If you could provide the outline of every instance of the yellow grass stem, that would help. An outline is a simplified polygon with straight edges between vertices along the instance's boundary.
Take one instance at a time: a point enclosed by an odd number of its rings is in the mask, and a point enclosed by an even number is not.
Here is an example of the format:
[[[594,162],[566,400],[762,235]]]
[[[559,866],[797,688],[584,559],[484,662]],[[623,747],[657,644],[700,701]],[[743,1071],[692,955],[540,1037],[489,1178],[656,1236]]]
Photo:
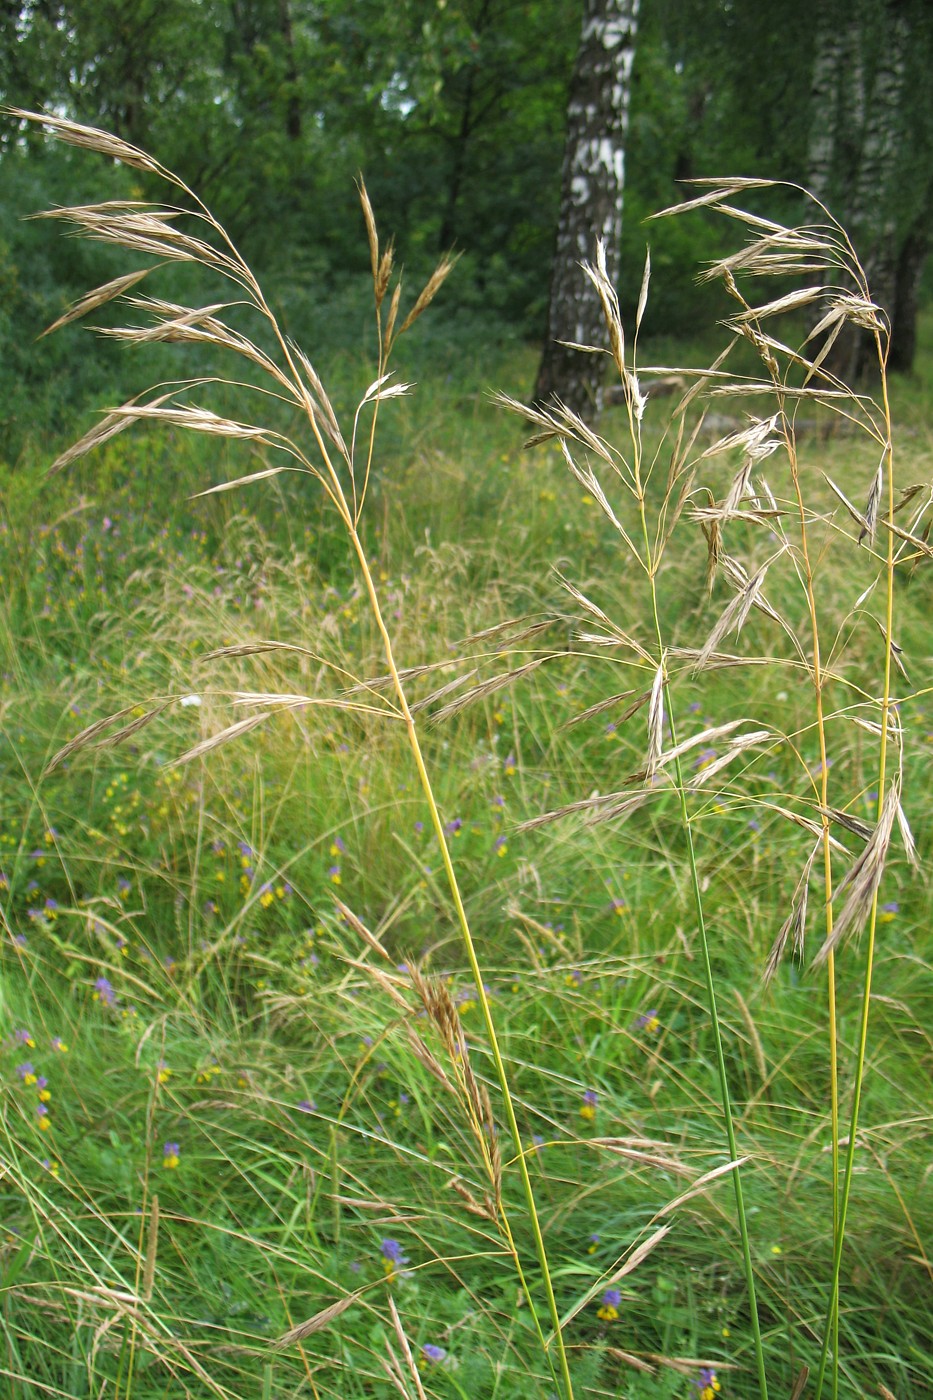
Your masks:
[[[377,422],[380,404],[378,398],[373,406],[362,489],[358,497],[354,475],[352,479],[353,507],[343,497],[341,514],[360,567],[371,610],[377,628],[433,826],[486,1031],[517,1161],[558,1353],[558,1361],[565,1400],[573,1400],[573,1387],[560,1319],[532,1185],[504,1063],[476,949],[429,774],[423,756],[415,722],[396,663],[391,637],[386,627],[375,583],[357,527],[371,476]],[[504,1203],[500,1203],[500,1220],[549,1370],[557,1383],[550,1352],[524,1272]],[[380,309],[377,298],[376,317],[378,352],[377,379],[385,375],[390,347],[384,346]]]
[[[822,835],[824,906],[826,940],[831,941],[834,921],[832,859],[828,794],[828,761],[823,693],[825,684],[822,666],[819,623],[804,501],[800,478],[796,436],[788,416],[784,385],[777,372],[776,362],[764,359],[772,380],[780,416],[781,432],[788,461],[799,519],[800,551],[812,640],[812,670],[820,764],[820,800]],[[837,1005],[834,949],[830,948],[827,957],[827,995],[830,1086],[832,1202],[833,1242],[835,1248],[839,1232],[839,1097]],[[733,281],[728,290],[743,305],[743,314],[761,334],[759,318]],[[838,1352],[838,1311],[834,1317],[834,1354]],[[834,1374],[833,1400],[837,1394],[838,1376],[838,1370]]]
[[[847,1215],[853,1179],[861,1094],[864,1080],[880,886],[877,882],[873,893],[869,918],[862,1001],[850,1123],[843,1182],[834,1241],[833,1265],[829,1300],[824,1322],[822,1347],[815,1388],[815,1400],[821,1398],[831,1340],[833,1344],[832,1380],[834,1397],[837,1393],[839,1365],[838,1344],[838,1319],[839,1285]],[[885,569],[886,583],[886,622],[884,684],[881,709],[881,730],[876,821],[880,821],[884,804],[891,697],[891,679],[893,646],[895,539],[893,530],[888,527]],[[880,333],[876,330],[874,335],[881,375],[883,404],[886,432],[885,460],[887,469],[887,525],[893,524],[895,504],[892,426],[887,376],[886,354],[882,346]]]
[[[550,1274],[547,1255],[526,1158],[523,1148],[506,1070],[483,980],[483,976],[436,799],[424,759],[415,723],[395,660],[391,638],[384,620],[376,588],[362,542],[355,526],[349,528],[350,540],[359,563],[373,616],[380,635],[387,664],[405,724],[409,743],[429,810],[465,950],[475,984],[477,1001],[480,1007],[518,1165],[558,1353],[558,1361],[565,1400],[573,1400],[573,1388],[557,1304]],[[525,1277],[506,1213],[503,1207],[502,1222],[519,1277],[527,1298],[548,1365],[553,1370],[550,1354]]]
[[[828,794],[828,761],[823,693],[824,688],[818,615],[803,496],[801,487],[795,434],[789,430],[785,406],[780,393],[780,384],[775,380],[785,443],[800,522],[800,549],[811,629],[813,681],[820,762],[820,802],[822,829],[824,904],[826,939],[831,940],[834,921],[832,859]],[[834,949],[830,948],[827,958],[827,994],[831,1129],[832,1217],[834,1250],[839,1233],[839,1097],[837,1005]],[[838,1352],[838,1311],[833,1320],[834,1355]],[[838,1373],[834,1373],[833,1400],[837,1393]]]

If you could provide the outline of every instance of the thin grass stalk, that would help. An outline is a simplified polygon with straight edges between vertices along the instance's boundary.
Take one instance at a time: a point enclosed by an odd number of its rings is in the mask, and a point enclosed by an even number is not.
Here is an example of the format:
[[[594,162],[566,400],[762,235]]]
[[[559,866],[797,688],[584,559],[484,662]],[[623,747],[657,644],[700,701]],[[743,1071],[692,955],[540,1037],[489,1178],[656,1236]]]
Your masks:
[[[148,1191],[144,1189],[139,1229],[139,1243],[137,1249],[137,1258],[134,1290],[138,1299],[141,1295],[141,1284],[144,1267],[144,1252],[147,1222]],[[130,1400],[133,1384],[137,1346],[137,1336],[138,1322],[135,1307],[129,1321],[129,1352],[124,1393],[126,1400]],[[115,1386],[115,1398],[119,1400],[120,1385],[118,1380]]]
[[[557,1346],[561,1383],[567,1400],[573,1400],[573,1388],[557,1304],[550,1273],[546,1249],[506,1071],[488,998],[484,989],[482,972],[444,830],[444,826],[424,759],[415,723],[395,660],[391,639],[383,618],[378,596],[362,543],[355,526],[349,526],[351,543],[358,558],[373,616],[380,635],[389,671],[406,727],[408,739],[428,807],[473,979],[512,1139],[547,1299],[548,1309]],[[503,1209],[502,1218],[511,1253],[530,1307],[535,1326],[549,1367],[554,1375],[550,1352],[525,1277],[506,1213]]]
[[[143,1298],[150,1303],[154,1277],[154,1251],[157,1247],[158,1211],[158,1198],[154,1194],[150,1199],[150,1185],[153,1121],[159,1090],[157,1079],[150,1095],[147,1116],[146,1151],[134,1284],[134,1289],[137,1299]],[[138,1342],[138,1323],[135,1308],[130,1321],[129,1354],[125,1394],[126,1400],[130,1400],[133,1385]],[[118,1386],[114,1394],[120,1393]]]
[[[381,401],[377,399],[373,406],[362,489],[357,500],[355,478],[352,522],[346,521],[353,547],[359,562],[368,596],[406,728],[408,739],[428,806],[473,978],[512,1138],[547,1298],[548,1310],[557,1343],[561,1376],[567,1400],[573,1400],[573,1388],[556,1299],[553,1289],[544,1240],[505,1068],[476,950],[438,807],[417,734],[416,726],[396,663],[390,635],[384,621],[377,591],[357,529],[371,475],[377,420]],[[529,1303],[534,1323],[549,1368],[554,1376],[549,1348],[534,1305],[505,1208],[500,1204],[501,1221],[521,1284]],[[377,300],[376,317],[378,356],[377,379],[386,373],[391,346],[384,345],[380,305]]]
[[[813,678],[821,769],[820,800],[822,827],[824,902],[826,938],[830,940],[833,930],[833,886],[828,795],[828,759],[826,743],[822,669],[819,626],[809,551],[806,520],[795,440],[784,430],[800,521],[801,550],[812,635]],[[827,995],[831,1112],[831,1148],[833,1244],[835,1249],[840,1230],[839,1191],[839,1112],[838,1039],[835,964],[834,952],[831,948],[827,958]],[[833,1318],[834,1356],[838,1356],[838,1309]],[[838,1393],[838,1366],[834,1366],[833,1400]]]
[[[868,924],[867,947],[850,1125],[834,1252],[830,1296],[824,1323],[822,1348],[815,1387],[815,1400],[821,1400],[831,1338],[835,1340],[833,1359],[833,1396],[838,1392],[839,1357],[838,1352],[838,1317],[839,1283],[848,1209],[854,1173],[854,1162],[867,1044],[880,886],[879,881],[874,888]],[[880,332],[875,329],[874,336],[881,374],[883,406],[887,436],[885,452],[888,492],[886,575],[886,621],[884,683],[882,702],[877,811],[875,821],[880,822],[884,803],[891,700],[891,681],[893,650],[895,538],[892,528],[895,505],[892,423],[887,378],[887,355],[882,346]]]
[[[697,861],[680,757],[676,756],[673,765],[687,852],[716,1058],[717,1070],[730,1160],[737,1163],[739,1158],[724,1052]],[[633,444],[633,474],[645,552],[646,571],[649,582],[654,627],[661,667],[664,665],[664,650],[657,590],[657,568],[660,561],[653,554],[648,528],[645,504],[645,490],[641,474],[641,430],[630,400],[627,396],[630,438]],[[761,1400],[767,1400],[768,1391],[746,1212],[739,1166],[731,1172],[734,1188]],[[670,686],[665,673],[663,693],[670,730],[672,748],[676,750],[677,741]]]
[[[824,687],[821,653],[819,621],[810,556],[805,507],[800,479],[796,435],[789,427],[782,382],[774,369],[769,366],[776,397],[799,518],[801,560],[811,629],[813,681],[820,762],[820,807],[821,811],[825,926],[827,940],[831,939],[834,920],[832,858],[828,793],[828,761],[823,693]],[[839,1231],[839,1095],[837,1006],[834,950],[830,949],[827,959],[827,989],[828,1039],[831,1103],[831,1150],[833,1243],[835,1247]],[[834,1319],[834,1355],[838,1352],[838,1311]],[[750,315],[752,310],[733,282],[732,289]],[[838,1369],[834,1374],[833,1400],[837,1395],[838,1375]]]
[[[354,500],[353,519],[354,529],[359,526],[371,476],[372,465],[375,448],[376,430],[381,402],[378,398],[373,409],[367,446],[366,462],[362,487],[357,501],[355,477],[353,481]],[[386,372],[388,353],[383,340],[381,305],[377,302],[375,313],[377,348],[377,379],[381,379]]]
[[[713,1033],[725,1126],[730,1158],[734,1162],[738,1161],[738,1151],[711,960],[691,823],[688,811],[681,764],[679,758],[675,762],[675,777],[681,809],[681,817],[687,842],[689,864],[709,1007],[711,1028]],[[762,1400],[768,1400],[768,1390],[747,1219],[740,1169],[737,1165],[731,1173],[737,1212],[755,1353],[759,1392]],[[669,687],[664,688],[669,711],[672,742],[677,743],[670,703]]]
[[[711,1028],[713,1035],[719,1084],[730,1160],[737,1163],[739,1157],[728,1080],[699,874],[681,762],[677,756],[673,765],[687,852],[707,994]],[[768,1392],[747,1219],[739,1166],[731,1172],[736,1204],[761,1400],[767,1400]],[[638,450],[636,443],[635,472],[640,514],[648,568],[654,625],[660,654],[663,659],[663,646],[656,583],[656,571],[652,559],[645,510],[645,498],[640,476]],[[673,749],[677,747],[677,741],[669,682],[665,679],[663,691]]]
[[[716,1058],[717,1069],[730,1161],[737,1164],[739,1158],[701,888],[681,762],[678,754],[673,760],[674,780],[677,788],[688,859]],[[676,752],[677,744],[670,687],[667,677],[657,587],[657,574],[663,546],[653,551],[647,523],[645,485],[642,479],[642,444],[640,414],[632,391],[625,394],[630,440],[632,444],[632,489],[637,501],[644,549],[643,563],[649,582],[654,629],[657,642],[663,701],[666,706],[672,747]],[[769,1400],[747,1219],[739,1165],[732,1172],[757,1370],[760,1400]],[[617,363],[627,385],[637,384],[633,369],[631,377],[626,377],[620,351]],[[603,303],[611,341],[614,333],[614,315]]]

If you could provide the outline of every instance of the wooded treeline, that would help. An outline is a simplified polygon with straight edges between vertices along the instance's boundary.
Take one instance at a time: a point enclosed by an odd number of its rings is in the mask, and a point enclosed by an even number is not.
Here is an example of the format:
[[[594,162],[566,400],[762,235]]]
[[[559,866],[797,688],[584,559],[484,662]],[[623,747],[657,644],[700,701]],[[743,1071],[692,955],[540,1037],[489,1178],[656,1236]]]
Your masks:
[[[472,305],[528,336],[543,338],[562,189],[569,95],[582,61],[581,17],[613,6],[606,0],[400,0],[390,7],[368,0],[0,0],[0,96],[14,105],[55,111],[108,129],[154,152],[204,196],[258,267],[297,284],[331,286],[368,266],[352,176],[362,169],[384,232],[393,231],[410,267],[453,245],[468,255],[450,289],[451,305]],[[637,300],[648,213],[683,196],[677,181],[696,175],[753,173],[812,186],[848,225],[896,325],[895,362],[907,368],[933,205],[933,7],[925,0],[773,0],[642,0],[633,48],[619,273],[623,309]],[[29,358],[23,345],[87,280],[89,252],[53,245],[50,231],[19,219],[47,203],[101,197],[79,152],[43,149],[41,137],[4,118],[0,132],[0,291],[4,389],[48,362]],[[689,334],[700,308],[691,282],[698,261],[715,250],[713,231],[701,220],[653,227],[652,330]],[[142,181],[108,173],[115,188],[149,194]]]

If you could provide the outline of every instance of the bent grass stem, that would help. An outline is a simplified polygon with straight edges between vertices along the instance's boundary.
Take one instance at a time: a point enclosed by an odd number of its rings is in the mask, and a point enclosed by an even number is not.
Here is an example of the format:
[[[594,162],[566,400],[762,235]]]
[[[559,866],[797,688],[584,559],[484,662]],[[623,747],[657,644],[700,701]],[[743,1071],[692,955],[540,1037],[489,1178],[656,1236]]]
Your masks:
[[[373,577],[357,529],[350,526],[350,539],[360,565],[367,593],[406,728],[410,746],[429,810],[465,950],[475,984],[477,1000],[480,1007],[518,1165],[557,1348],[561,1380],[566,1400],[573,1400],[573,1388],[557,1304],[550,1273],[545,1245],[506,1071],[476,949],[448,845],[441,816],[424,759],[415,723],[396,664],[390,635],[384,621]],[[553,1369],[549,1351],[525,1276],[504,1207],[501,1220],[548,1365]]]

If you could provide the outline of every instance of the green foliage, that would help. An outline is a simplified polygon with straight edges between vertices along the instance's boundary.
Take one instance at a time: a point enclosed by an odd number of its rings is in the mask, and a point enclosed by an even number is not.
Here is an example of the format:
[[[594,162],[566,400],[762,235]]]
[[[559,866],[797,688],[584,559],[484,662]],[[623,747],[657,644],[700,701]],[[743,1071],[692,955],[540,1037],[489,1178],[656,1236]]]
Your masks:
[[[24,219],[49,205],[53,190],[79,199],[86,162],[76,162],[55,149],[42,152],[10,151],[3,160],[4,198],[0,214],[0,428],[7,462],[14,463],[25,438],[40,426],[55,435],[69,430],[76,405],[87,401],[102,383],[117,383],[121,375],[120,359],[114,347],[84,334],[83,354],[75,355],[71,346],[54,337],[36,343],[43,330],[59,316],[69,301],[115,274],[113,255],[61,238],[59,231],[46,223],[25,224]],[[111,194],[124,193],[128,183],[122,172],[112,172]]]
[[[478,1190],[475,1148],[452,1096],[411,1056],[405,1016],[358,968],[364,949],[336,912],[335,893],[377,930],[396,963],[416,958],[450,977],[479,1073],[487,1072],[486,1043],[441,895],[423,801],[410,783],[400,791],[400,743],[388,728],[301,715],[186,770],[166,763],[221,718],[225,690],[302,684],[291,664],[231,659],[223,676],[200,660],[219,641],[302,635],[329,660],[379,669],[374,643],[326,522],[295,501],[263,518],[186,496],[236,469],[204,444],[146,434],[115,439],[90,468],[50,489],[21,469],[4,482],[5,703],[0,740],[0,868],[5,874],[2,1024],[6,1179],[2,1324],[12,1398],[39,1381],[77,1400],[119,1380],[120,1397],[258,1395],[271,1364],[274,1390],[302,1393],[302,1352],[269,1353],[271,1339],[363,1284],[375,1291],[303,1345],[320,1396],[388,1396],[383,1238],[398,1239],[413,1272],[391,1286],[412,1346],[441,1345],[451,1360],[421,1369],[428,1395],[547,1396],[527,1315],[503,1266],[498,1234],[459,1204],[451,1176]],[[712,1047],[691,940],[682,933],[682,847],[672,803],[630,821],[623,850],[604,829],[514,834],[517,822],[626,773],[640,761],[641,734],[602,715],[568,729],[564,724],[606,694],[601,665],[570,653],[558,673],[543,672],[425,736],[465,888],[527,1137],[542,1137],[534,1157],[560,1306],[569,1309],[647,1229],[654,1213],[722,1159]],[[812,1328],[829,1264],[824,1000],[818,983],[788,966],[764,994],[759,968],[793,887],[801,842],[773,816],[754,830],[750,805],[715,812],[699,817],[701,874],[715,919],[715,967],[722,980],[729,1072],[754,1164],[747,1183],[771,1374],[789,1394],[797,1358],[813,1360]],[[609,528],[567,483],[557,453],[529,456],[478,395],[488,364],[404,402],[375,515],[386,527],[372,542],[406,662],[437,660],[454,640],[517,612],[557,605],[546,564],[558,552],[574,576],[602,575],[601,599],[615,616],[631,616],[632,580],[608,573]],[[867,1081],[865,1148],[843,1311],[846,1400],[882,1380],[894,1393],[922,1394],[930,1325],[909,1257],[929,1234],[923,1025],[931,956],[929,894],[896,865],[891,883],[900,908],[885,924],[875,1025],[882,1071]],[[575,1379],[638,1400],[688,1400],[698,1368],[638,1373],[618,1353],[703,1359],[716,1367],[725,1399],[750,1393],[749,1328],[725,1180],[677,1211],[674,1230],[624,1283],[619,1320],[605,1324],[590,1303],[571,1324]],[[740,696],[732,675],[714,675],[695,714],[686,694],[676,716],[681,737],[754,707],[790,735],[806,725],[804,695],[754,671]],[[85,754],[43,781],[48,754],[94,718],[144,693],[199,694],[201,706],[177,706],[121,749]],[[923,698],[905,708],[912,822],[922,843],[933,826],[927,798],[933,718]],[[674,641],[691,636],[706,608],[700,540],[680,559],[663,624]],[[136,1290],[155,1192],[161,1208],[152,1297],[136,1337],[109,1289]],[[902,591],[899,635],[924,690],[927,585],[921,572]],[[49,1082],[51,1129],[40,1134],[17,1065],[28,1059]],[[791,785],[797,761],[790,745],[768,757],[760,795]],[[846,440],[811,449],[835,480],[852,468]],[[531,356],[522,351],[495,367],[500,382],[527,381]],[[843,972],[839,1003],[847,1007],[860,970],[854,954]],[[908,426],[922,434],[924,405],[903,395]],[[164,1168],[165,1143],[179,1143],[178,1167]],[[114,1004],[93,994],[101,976],[114,988]],[[347,393],[366,371],[346,360]],[[580,1116],[587,1091],[597,1094],[594,1120]],[[840,1024],[844,1044],[857,1031],[851,1010]],[[860,771],[858,745],[836,759]]]
[[[339,314],[322,323],[322,310],[356,297],[367,267],[351,173],[362,169],[381,222],[398,234],[414,281],[426,274],[440,249],[453,245],[467,254],[450,294],[450,307],[506,322],[509,335],[540,336],[544,322],[559,191],[567,88],[580,28],[578,3],[499,0],[409,0],[391,7],[351,0],[320,7],[301,0],[169,0],[168,4],[61,0],[5,17],[0,34],[0,95],[20,105],[64,110],[152,149],[206,198],[285,306],[311,308],[329,346],[344,338]],[[793,0],[766,7],[744,1],[726,6],[652,4],[643,10],[634,72],[621,283],[624,308],[634,311],[646,239],[643,218],[677,197],[675,181],[714,170],[741,169],[808,183],[810,135],[819,119],[810,102],[814,43],[812,8]],[[87,346],[70,373],[63,373],[64,349],[26,344],[88,279],[94,260],[67,243],[57,252],[48,226],[18,223],[49,200],[80,196],[83,163],[61,152],[50,155],[6,122],[0,151],[5,197],[0,227],[0,277],[6,291],[0,331],[6,457],[14,461],[32,420],[59,430],[89,403],[89,384],[122,389],[121,371],[109,347]],[[693,268],[721,251],[721,233],[697,220],[653,230],[655,331],[684,335],[711,318],[711,296],[693,286]],[[929,27],[921,8],[906,6],[912,34],[910,90],[917,109],[900,132],[899,175],[888,183],[906,201],[898,224],[908,230],[928,192],[912,173],[929,167],[930,115],[922,76],[931,59]],[[870,53],[881,7],[867,2],[858,12]],[[153,193],[145,176],[127,182],[114,170],[112,189]],[[300,312],[291,332],[314,346]],[[30,414],[38,388],[49,408]]]
[[[708,597],[706,545],[695,528],[665,558],[654,618],[645,613],[640,571],[619,567],[615,529],[556,451],[521,453],[512,426],[493,420],[481,386],[529,378],[530,353],[508,337],[490,351],[491,307],[471,289],[440,332],[397,358],[405,375],[430,370],[438,387],[382,410],[360,563],[382,599],[401,665],[445,665],[410,677],[411,701],[425,700],[461,661],[494,671],[540,659],[539,644],[481,633],[507,616],[546,619],[547,664],[435,725],[417,719],[483,972],[466,966],[430,823],[432,797],[415,784],[401,727],[362,709],[321,709],[325,677],[380,677],[387,659],[333,517],[280,477],[254,501],[193,493],[268,464],[245,443],[152,432],[117,437],[53,485],[39,477],[48,459],[16,421],[18,462],[3,466],[0,758],[0,1063],[4,1212],[0,1325],[13,1400],[38,1385],[68,1396],[371,1395],[398,1392],[385,1366],[410,1343],[427,1394],[546,1398],[554,1393],[528,1303],[552,1283],[578,1389],[683,1400],[713,1367],[725,1398],[751,1393],[755,1340],[744,1268],[756,1277],[768,1376],[789,1394],[801,1359],[816,1366],[832,1254],[826,1009],[822,981],[786,963],[765,991],[760,970],[814,836],[788,823],[775,801],[811,813],[820,753],[811,710],[772,614],[748,622],[770,665],[679,677],[663,704],[679,741],[752,712],[769,724],[768,746],[744,757],[741,779],[696,790],[685,825],[676,788],[656,790],[619,833],[601,825],[519,829],[542,811],[627,782],[644,764],[643,720],[593,708],[626,681],[619,650],[582,642],[549,566],[555,560],[633,634],[637,677],[647,648],[690,646],[728,599],[721,582]],[[892,855],[880,914],[871,1052],[841,1287],[841,1395],[851,1400],[875,1386],[920,1394],[931,1334],[917,1284],[926,1274],[924,1003],[931,962],[929,896]],[[849,610],[873,547],[830,550],[839,531],[823,469],[861,501],[867,467],[849,438],[824,443],[799,416],[824,630],[859,697],[872,697],[887,638]],[[371,379],[353,276],[314,303],[307,272],[273,284],[273,302],[288,330],[340,345],[327,387],[344,423]],[[913,670],[900,713],[915,835],[931,831],[926,578],[920,567],[899,578],[896,633]],[[99,251],[87,264],[46,244],[33,300],[15,290],[27,255],[11,241],[6,261],[20,313],[53,319],[70,295],[116,271]],[[876,815],[874,747],[841,706],[830,715],[849,838]],[[468,78],[476,33],[454,12],[424,47],[445,78],[419,88],[427,128],[444,120],[438,97]],[[737,1115],[753,1253],[743,1264],[726,1176],[671,1204],[723,1159],[721,1088]],[[231,701],[249,694],[307,697],[249,735],[177,769],[170,761],[229,722]],[[492,1029],[479,1015],[486,987],[517,1118],[515,1141],[486,1132],[464,1086],[466,1063],[502,1105]],[[837,974],[839,1045],[857,1044],[865,951],[846,947]],[[294,54],[273,7],[238,12],[256,57],[285,72]],[[693,844],[723,1036],[712,1025],[698,947],[685,920]],[[801,636],[800,566],[785,535],[767,597]],[[666,439],[651,426],[636,448],[652,464],[638,508],[666,503]],[[661,327],[679,314],[677,261],[689,244],[663,225]],[[415,966],[452,1000],[467,1043],[451,1046],[410,973]],[[53,772],[45,765],[91,721],[120,709],[131,733],[70,752]],[[905,389],[903,421],[912,431],[904,481],[924,473],[924,404]],[[727,489],[734,466],[699,455],[723,429],[707,423],[694,450],[713,500]],[[350,1297],[350,1309],[275,1354],[269,1343],[318,1310]],[[548,1244],[543,1270],[514,1156],[523,1147]],[[728,523],[745,548],[789,529],[783,515]],[[121,382],[105,340],[76,374]],[[487,1201],[490,1142],[503,1152],[503,1210]],[[605,1289],[632,1248],[655,1244],[610,1302]],[[658,107],[686,93],[661,64],[648,71]],[[5,157],[25,188],[38,163],[14,147]],[[430,252],[432,222],[418,218],[415,265]],[[277,403],[270,426],[297,433],[298,414]],[[288,154],[289,85],[273,115]],[[172,271],[172,296],[201,295],[186,271]],[[620,443],[633,422],[624,409],[603,426]],[[219,387],[211,404],[237,415],[235,386]],[[50,390],[44,432],[71,407]],[[618,510],[631,537],[639,512],[625,498]],[[658,121],[659,138],[675,149],[677,121]],[[77,187],[83,163],[74,156],[60,167]],[[257,638],[307,649],[255,652]],[[129,177],[111,171],[115,193],[133,193]],[[200,347],[184,367],[210,367]]]

